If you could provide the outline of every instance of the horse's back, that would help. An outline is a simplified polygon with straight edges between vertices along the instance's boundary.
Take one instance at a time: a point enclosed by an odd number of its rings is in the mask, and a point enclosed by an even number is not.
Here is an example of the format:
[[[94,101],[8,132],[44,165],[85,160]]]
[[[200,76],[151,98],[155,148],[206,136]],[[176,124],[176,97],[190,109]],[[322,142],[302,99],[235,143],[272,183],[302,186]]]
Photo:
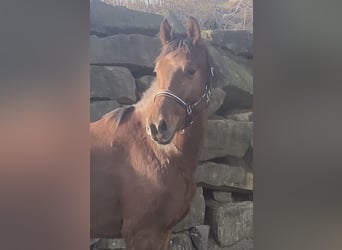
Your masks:
[[[122,165],[124,165],[123,148],[118,146],[115,142],[119,136],[120,131],[119,126],[126,119],[128,114],[134,110],[131,106],[113,110],[105,115],[98,121],[91,123],[90,128],[91,145],[90,150],[90,164],[91,174],[90,187],[91,185],[90,195],[91,231],[92,237],[119,237],[121,233],[122,220],[120,202],[120,190]]]

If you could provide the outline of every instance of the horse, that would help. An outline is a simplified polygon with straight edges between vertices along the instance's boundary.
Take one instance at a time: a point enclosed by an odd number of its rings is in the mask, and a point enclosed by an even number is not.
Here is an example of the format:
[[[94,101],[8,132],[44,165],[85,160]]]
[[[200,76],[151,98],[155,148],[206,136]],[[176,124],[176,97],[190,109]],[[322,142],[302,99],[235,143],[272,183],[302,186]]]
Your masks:
[[[156,79],[146,91],[140,101],[133,105],[118,108],[106,114],[99,120],[90,124],[90,163],[91,167],[90,214],[90,232],[92,238],[123,238],[128,250],[164,250],[169,248],[170,235],[174,226],[184,218],[188,212],[196,189],[194,175],[206,133],[208,116],[208,106],[210,91],[210,71],[208,53],[204,42],[201,38],[200,26],[195,18],[190,17],[187,22],[187,34],[182,37],[174,35],[172,28],[166,18],[161,22],[159,35],[162,46],[161,51],[155,62]]]

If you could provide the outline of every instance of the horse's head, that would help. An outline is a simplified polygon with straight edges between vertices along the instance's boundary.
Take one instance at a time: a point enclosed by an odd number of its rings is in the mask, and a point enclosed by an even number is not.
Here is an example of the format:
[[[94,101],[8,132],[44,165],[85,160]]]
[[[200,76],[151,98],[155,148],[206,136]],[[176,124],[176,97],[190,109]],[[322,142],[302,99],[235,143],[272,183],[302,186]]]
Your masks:
[[[157,59],[155,68],[156,76],[156,91],[150,114],[147,118],[147,132],[154,140],[160,144],[167,144],[171,142],[175,134],[189,126],[193,121],[193,117],[207,107],[208,96],[210,91],[209,80],[210,75],[207,54],[205,46],[201,43],[201,34],[199,25],[195,18],[190,17],[188,21],[187,30],[187,36],[183,38],[175,38],[171,27],[165,18],[160,27],[160,39],[163,45],[161,53]]]

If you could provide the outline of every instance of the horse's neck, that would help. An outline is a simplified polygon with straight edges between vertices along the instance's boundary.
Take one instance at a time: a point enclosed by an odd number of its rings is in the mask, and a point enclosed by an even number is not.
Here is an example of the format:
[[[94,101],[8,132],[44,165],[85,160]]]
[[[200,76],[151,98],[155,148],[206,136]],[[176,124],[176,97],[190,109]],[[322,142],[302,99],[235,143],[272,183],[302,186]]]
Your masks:
[[[197,160],[198,158],[204,142],[204,138],[206,134],[207,128],[207,109],[205,107],[205,109],[200,111],[202,112],[196,116],[195,116],[193,124],[192,124],[187,128],[185,130],[183,134],[179,133],[177,135],[175,139],[175,143],[179,143],[181,146],[182,150],[185,154],[194,156],[194,160],[198,161]]]

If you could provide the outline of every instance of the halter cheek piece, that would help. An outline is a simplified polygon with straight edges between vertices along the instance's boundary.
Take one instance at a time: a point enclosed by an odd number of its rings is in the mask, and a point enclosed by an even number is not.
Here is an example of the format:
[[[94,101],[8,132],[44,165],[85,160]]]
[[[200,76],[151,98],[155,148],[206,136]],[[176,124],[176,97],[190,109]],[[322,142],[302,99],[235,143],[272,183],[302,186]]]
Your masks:
[[[188,103],[179,97],[171,91],[167,90],[161,90],[156,93],[154,97],[154,102],[157,96],[163,96],[168,97],[175,101],[182,106],[183,106],[186,111],[188,119],[188,122],[185,124],[184,129],[186,128],[193,123],[193,109],[200,103],[204,100],[205,100],[207,104],[209,103],[212,86],[212,80],[214,76],[214,68],[210,66],[210,78],[205,87],[205,91],[201,97],[198,100],[193,103]]]

